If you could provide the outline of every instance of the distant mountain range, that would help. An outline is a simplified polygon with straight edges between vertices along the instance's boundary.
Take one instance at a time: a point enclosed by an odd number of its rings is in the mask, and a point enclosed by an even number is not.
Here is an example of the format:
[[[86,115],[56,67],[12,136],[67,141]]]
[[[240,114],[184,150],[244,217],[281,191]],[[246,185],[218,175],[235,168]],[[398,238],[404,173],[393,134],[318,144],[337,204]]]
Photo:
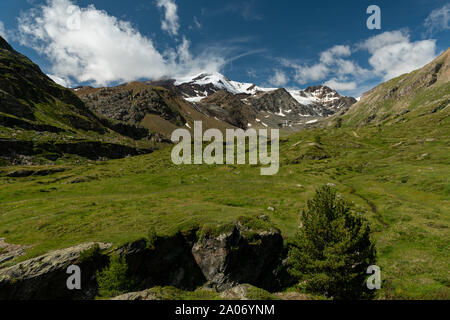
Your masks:
[[[194,120],[203,120],[205,129],[212,128],[225,129],[235,127],[244,129],[251,128],[284,128],[291,131],[295,131],[307,125],[316,118],[327,117],[341,110],[345,110],[358,101],[354,98],[342,96],[334,90],[325,86],[310,87],[305,90],[287,90],[283,88],[263,88],[251,83],[244,83],[233,81],[219,73],[203,73],[195,76],[177,79],[155,81],[135,82],[108,88],[79,87],[72,90],[78,95],[92,111],[104,117],[144,126],[169,138],[174,128],[182,126],[192,128]]]
[[[270,94],[282,89],[290,95],[296,102],[284,100],[288,105],[282,105],[275,111],[282,115],[285,111],[301,117],[308,116],[327,116],[333,114],[339,110],[347,108],[358,101],[355,98],[342,96],[336,91],[328,87],[321,85],[308,88],[304,90],[285,90],[282,88],[266,88],[260,87],[252,83],[244,83],[231,80],[219,73],[203,73],[191,77],[187,77],[174,80],[159,81],[149,82],[150,84],[162,86],[178,92],[186,100],[192,102],[200,102],[206,97],[218,91],[224,90],[235,95],[239,95],[245,99],[250,101],[254,98],[260,98],[266,94]],[[298,113],[295,111],[304,111]]]
[[[355,98],[342,96],[334,90],[325,86],[316,86],[301,90],[292,90],[281,88],[263,88],[253,84],[233,81],[218,73],[204,73],[191,77],[170,80],[135,82],[104,88],[81,87],[70,89],[57,85],[40,70],[38,66],[12,48],[4,39],[0,37],[0,158],[0,162],[19,164],[52,162],[62,157],[79,159],[77,157],[92,159],[117,158],[150,152],[160,143],[168,143],[173,131],[182,127],[192,130],[194,121],[203,121],[203,129],[216,128],[223,131],[228,128],[280,128],[286,134],[313,126],[356,126],[390,124],[448,109],[449,101],[449,50],[425,67],[382,84],[364,94],[359,102]]]

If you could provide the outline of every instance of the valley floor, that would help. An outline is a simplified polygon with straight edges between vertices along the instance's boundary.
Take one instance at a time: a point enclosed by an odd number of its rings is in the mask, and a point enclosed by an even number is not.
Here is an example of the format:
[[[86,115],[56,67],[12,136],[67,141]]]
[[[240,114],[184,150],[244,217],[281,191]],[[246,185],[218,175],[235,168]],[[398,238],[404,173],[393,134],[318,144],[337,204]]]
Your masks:
[[[198,225],[230,222],[243,215],[268,215],[287,239],[294,236],[298,228],[300,212],[319,186],[326,184],[334,185],[342,197],[354,202],[356,210],[364,211],[369,219],[377,246],[378,263],[382,271],[383,286],[377,297],[381,299],[450,299],[450,250],[449,246],[450,232],[450,167],[449,132],[448,120],[435,128],[402,124],[388,130],[371,127],[356,129],[317,129],[304,131],[281,139],[280,172],[274,176],[260,176],[258,166],[175,166],[170,159],[170,147],[148,155],[105,162],[87,162],[80,164],[59,164],[61,169],[42,174],[43,167],[3,167],[0,174],[0,237],[12,244],[28,246],[25,255],[2,265],[9,265],[54,249],[62,248],[90,241],[110,242],[117,245],[146,236],[153,225],[159,234],[169,234]],[[32,173],[19,174],[26,169]]]

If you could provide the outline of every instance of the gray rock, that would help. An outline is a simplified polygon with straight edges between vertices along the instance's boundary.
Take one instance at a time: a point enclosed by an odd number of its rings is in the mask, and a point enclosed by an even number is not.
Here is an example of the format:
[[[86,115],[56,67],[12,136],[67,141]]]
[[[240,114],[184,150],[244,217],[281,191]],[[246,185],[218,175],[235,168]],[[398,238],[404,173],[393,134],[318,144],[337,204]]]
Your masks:
[[[279,231],[274,229],[263,231],[257,231],[248,229],[238,223],[231,232],[224,233],[217,236],[205,236],[201,239],[193,246],[192,251],[194,257],[205,277],[218,291],[223,291],[231,288],[239,284],[246,283],[271,290],[277,287],[277,282],[274,271],[279,262],[283,249],[283,240]]]
[[[95,257],[87,261],[80,261],[81,253],[93,247],[97,243],[86,243],[69,248],[53,251],[41,256],[25,261],[4,269],[0,269],[0,300],[23,300],[62,299],[90,299],[95,297],[97,287],[95,279],[95,272],[106,264],[108,260],[106,257]],[[81,268],[82,284],[82,290],[68,290],[66,282],[69,275],[66,273],[67,267],[75,264]],[[100,249],[104,250],[111,247],[111,244],[98,243]]]

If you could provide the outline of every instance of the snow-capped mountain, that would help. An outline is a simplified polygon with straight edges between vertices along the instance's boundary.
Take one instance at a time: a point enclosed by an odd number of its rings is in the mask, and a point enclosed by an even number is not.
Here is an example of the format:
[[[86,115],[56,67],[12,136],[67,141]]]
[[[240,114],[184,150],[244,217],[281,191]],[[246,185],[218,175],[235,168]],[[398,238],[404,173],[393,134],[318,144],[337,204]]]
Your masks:
[[[217,73],[204,73],[195,75],[191,77],[184,77],[176,80],[172,83],[181,93],[186,100],[192,102],[199,102],[206,97],[220,90],[225,90],[236,95],[242,95],[243,102],[254,104],[255,99],[267,101],[271,101],[274,99],[260,99],[265,95],[271,93],[271,95],[281,88],[268,88],[260,87],[252,83],[246,83],[234,81],[221,74]],[[308,88],[304,90],[286,90],[299,105],[292,107],[292,101],[289,101],[289,105],[284,108],[282,104],[280,106],[279,115],[289,113],[293,110],[302,110],[301,116],[327,116],[335,113],[343,108],[347,108],[358,101],[354,98],[341,96],[338,92],[328,87],[320,85]]]
[[[186,77],[177,79],[174,83],[174,85],[180,88],[187,87],[191,87],[196,95],[192,96],[192,91],[182,92],[186,100],[193,102],[197,102],[211,94],[220,90],[225,90],[234,94],[246,94],[253,95],[259,92],[265,92],[277,90],[277,88],[263,88],[251,83],[245,83],[233,81],[221,74],[216,72],[217,73],[204,73],[196,75],[192,77]]]

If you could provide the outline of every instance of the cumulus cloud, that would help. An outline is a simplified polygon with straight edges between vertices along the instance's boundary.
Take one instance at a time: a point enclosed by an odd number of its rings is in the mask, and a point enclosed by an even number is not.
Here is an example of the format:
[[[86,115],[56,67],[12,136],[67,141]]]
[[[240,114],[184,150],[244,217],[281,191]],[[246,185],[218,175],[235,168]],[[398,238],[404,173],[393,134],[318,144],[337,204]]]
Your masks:
[[[323,84],[335,90],[340,91],[348,91],[355,90],[357,87],[357,83],[354,81],[344,82],[346,81],[339,81],[338,79],[334,78],[332,78]]]
[[[174,0],[157,0],[157,6],[164,10],[164,18],[161,23],[161,29],[169,33],[170,35],[174,36],[178,35],[178,31],[180,26],[179,23],[179,19],[177,11],[177,5]]]
[[[71,86],[71,82],[67,79],[63,79],[55,75],[49,74],[46,75],[53,80],[55,82],[60,85],[65,87],[69,87]]]
[[[341,90],[348,93],[360,94],[363,87],[365,88],[368,84],[375,84],[381,80],[385,81],[420,68],[431,61],[436,57],[436,40],[411,41],[408,31],[398,30],[379,34],[351,47],[347,45],[336,45],[320,53],[318,61],[312,64],[301,64],[287,60],[281,60],[281,65],[294,70],[295,74],[295,80],[302,85],[309,83],[322,81],[326,85],[336,90]],[[367,69],[360,66],[353,58],[353,54],[358,51],[365,51],[369,53],[368,64],[372,67]]]
[[[47,3],[22,14],[19,20],[19,31],[21,44],[32,47],[40,53],[48,57],[52,65],[50,72],[53,76],[59,78],[59,83],[84,82],[91,82],[97,85],[107,85],[114,82],[127,82],[142,78],[151,79],[157,79],[179,75],[185,73],[193,73],[199,70],[218,71],[225,61],[217,52],[207,52],[197,55],[195,59],[189,53],[189,41],[184,39],[178,48],[160,53],[154,46],[152,40],[144,36],[128,22],[120,20],[104,11],[96,9],[93,5],[84,8],[74,5],[71,0],[47,0]]]
[[[295,68],[295,80],[300,84],[305,84],[312,81],[320,81],[326,79],[331,74],[335,74],[341,77],[350,74],[363,74],[368,72],[362,68],[355,62],[348,59],[347,58],[352,54],[350,46],[336,45],[320,53],[320,58],[319,62],[311,65],[300,65],[286,60],[282,60],[282,64],[287,67]]]
[[[426,19],[424,23],[425,28],[426,26],[427,32],[428,34],[432,34],[437,31],[449,30],[450,28],[449,24],[450,16],[450,3],[449,3],[440,8],[435,10],[431,12],[431,13]]]
[[[310,66],[295,66],[296,72],[295,78],[298,83],[303,84],[304,84],[310,81],[318,81],[323,79],[328,75],[329,71],[329,68],[324,64],[321,63]]]
[[[385,32],[379,35],[370,38],[361,44],[361,48],[366,49],[371,55],[369,62],[376,74],[382,76],[384,80],[388,80],[403,74],[408,73],[423,66],[433,60],[436,56],[436,40],[427,40],[412,42],[410,40],[409,34],[403,31],[393,31],[391,32]]]
[[[283,86],[289,82],[289,78],[288,77],[283,71],[279,70],[275,70],[275,74],[271,77],[268,80],[270,84],[276,87],[278,87]]]
[[[339,45],[337,45],[321,53],[320,60],[322,63],[327,64],[331,64],[335,61],[336,57],[346,57],[351,55],[351,51],[349,46]]]

